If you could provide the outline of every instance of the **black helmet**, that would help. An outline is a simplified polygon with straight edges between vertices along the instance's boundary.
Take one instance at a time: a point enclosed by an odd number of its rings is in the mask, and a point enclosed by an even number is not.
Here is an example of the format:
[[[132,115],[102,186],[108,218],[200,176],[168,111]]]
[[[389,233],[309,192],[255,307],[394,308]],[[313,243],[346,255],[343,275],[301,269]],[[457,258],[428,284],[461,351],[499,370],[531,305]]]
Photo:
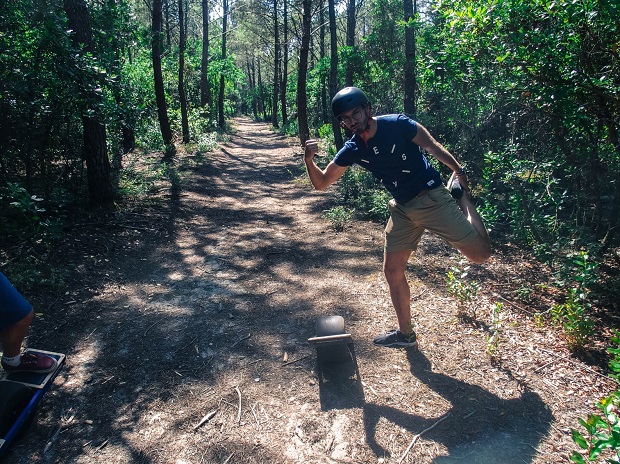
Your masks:
[[[345,87],[334,96],[331,103],[332,110],[335,117],[337,117],[341,114],[354,108],[360,106],[365,106],[370,103],[363,91],[356,87]]]

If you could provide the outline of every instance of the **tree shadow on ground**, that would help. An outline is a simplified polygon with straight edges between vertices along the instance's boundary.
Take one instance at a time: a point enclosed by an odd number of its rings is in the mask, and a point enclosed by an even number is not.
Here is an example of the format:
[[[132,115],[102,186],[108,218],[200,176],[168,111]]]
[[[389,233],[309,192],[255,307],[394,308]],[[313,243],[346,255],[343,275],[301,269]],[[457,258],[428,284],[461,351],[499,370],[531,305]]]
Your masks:
[[[429,359],[417,349],[407,350],[407,357],[412,375],[421,381],[452,404],[452,408],[443,416],[432,418],[409,414],[392,407],[367,403],[364,407],[364,421],[367,443],[379,458],[390,454],[376,441],[376,427],[382,417],[416,434],[429,429],[422,437],[443,444],[447,449],[449,455],[436,457],[432,462],[438,464],[457,462],[484,464],[500,463],[504,464],[532,462],[538,445],[550,428],[553,416],[540,397],[523,385],[520,398],[503,399],[475,385],[433,371]]]

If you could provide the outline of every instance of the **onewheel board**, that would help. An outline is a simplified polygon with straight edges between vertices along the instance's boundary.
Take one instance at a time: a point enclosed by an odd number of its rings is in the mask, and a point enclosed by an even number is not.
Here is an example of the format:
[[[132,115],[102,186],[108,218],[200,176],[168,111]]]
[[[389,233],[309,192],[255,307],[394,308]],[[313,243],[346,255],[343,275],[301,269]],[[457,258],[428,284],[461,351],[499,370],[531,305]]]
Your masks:
[[[28,372],[12,373],[0,372],[0,458],[4,455],[12,442],[20,437],[32,422],[38,405],[44,395],[48,390],[65,363],[65,354],[38,350],[30,349],[25,351],[45,354],[57,360],[57,366],[52,372],[41,374]]]
[[[317,352],[317,358],[319,363],[336,363],[349,361],[352,359],[348,344],[352,343],[352,339],[351,335],[345,332],[344,320],[341,316],[333,315],[331,316],[323,316],[316,321],[315,328],[316,335],[308,340],[311,344],[315,345]]]

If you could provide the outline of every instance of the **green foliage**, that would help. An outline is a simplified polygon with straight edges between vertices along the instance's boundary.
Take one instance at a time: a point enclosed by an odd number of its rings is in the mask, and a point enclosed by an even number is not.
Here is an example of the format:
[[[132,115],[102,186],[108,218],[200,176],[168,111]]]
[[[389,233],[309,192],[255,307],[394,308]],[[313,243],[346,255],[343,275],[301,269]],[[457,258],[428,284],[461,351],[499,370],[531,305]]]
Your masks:
[[[48,211],[43,205],[44,203],[53,204],[36,195],[32,195],[23,187],[16,183],[7,183],[5,187],[0,190],[0,207],[4,212],[4,219],[0,227],[1,235],[24,238],[44,239],[48,242],[59,237],[62,232],[62,221],[59,212],[63,204],[55,203],[53,211]]]
[[[402,112],[403,91],[402,91],[404,51],[401,46],[395,47],[394,44],[404,44],[403,9],[402,1],[395,0],[376,0],[370,4],[370,10],[369,14],[372,19],[373,27],[370,33],[363,39],[362,50],[357,52],[365,63],[365,67],[359,70],[356,83],[366,91],[375,111],[381,112]]]
[[[362,218],[374,221],[383,222],[389,217],[388,202],[390,198],[389,194],[375,179],[369,172],[357,167],[354,167],[347,170],[340,180],[337,196],[338,200],[343,204],[349,205],[358,212],[358,215]]]
[[[11,262],[11,271],[10,280],[13,285],[18,288],[21,292],[33,294],[39,294],[45,291],[49,291],[57,293],[65,290],[66,280],[68,271],[60,266],[56,263],[48,263],[42,265],[40,258],[32,254],[28,254],[19,257],[19,259]]]
[[[30,194],[26,190],[26,189],[15,183],[7,183],[7,196],[11,199],[10,206],[17,210],[28,223],[36,223],[38,224],[41,219],[39,214],[45,212],[45,209],[39,206],[44,199]]]
[[[204,153],[212,151],[217,147],[218,143],[218,136],[217,132],[211,132],[209,133],[200,133],[198,136],[198,148],[201,153]]]
[[[600,400],[596,405],[602,414],[590,414],[586,420],[580,418],[579,422],[587,433],[587,438],[575,428],[571,430],[573,441],[585,452],[585,456],[576,451],[573,452],[570,458],[573,462],[580,464],[597,461],[604,458],[607,463],[620,464],[620,422],[617,408],[620,404],[620,389],[616,388],[614,392]],[[613,356],[608,366],[612,372],[611,376],[618,382],[620,377],[620,332],[616,331],[611,340],[614,346],[607,350]]]
[[[591,306],[588,297],[592,287],[597,281],[597,273],[598,263],[590,262],[588,253],[583,251],[567,256],[570,260],[567,266],[570,270],[563,272],[566,274],[570,272],[571,282],[563,281],[557,282],[563,287],[569,285],[565,302],[560,304],[555,304],[550,308],[553,321],[563,326],[570,350],[580,350],[588,343],[593,332],[594,323],[589,314]]]
[[[502,342],[503,330],[503,321],[505,316],[502,302],[496,302],[491,309],[491,315],[490,334],[486,337],[487,353],[492,360],[496,357]]]
[[[169,169],[167,164],[150,159],[141,159],[136,157],[132,157],[130,163],[124,168],[120,174],[118,184],[119,193],[126,199],[145,201],[151,198],[151,194],[157,191],[159,183],[167,179]]]
[[[354,210],[348,209],[345,207],[340,205],[332,208],[328,210],[324,211],[323,217],[330,221],[333,228],[338,231],[342,231],[346,226],[348,222],[352,219],[354,214]]]
[[[509,227],[517,241],[531,246],[536,253],[538,258],[544,261],[551,261],[560,249],[568,245],[568,236],[575,243],[576,238],[575,227],[564,222],[570,199],[567,190],[561,186],[554,174],[557,170],[557,162],[544,162],[524,159],[519,152],[519,147],[515,146],[510,150],[503,153],[489,152],[485,154],[484,166],[482,176],[485,189],[481,211],[490,225],[495,226],[505,225]]]
[[[620,160],[617,148],[620,108],[614,103],[620,87],[620,57],[618,50],[618,9],[614,2],[576,2],[569,0],[550,2],[443,0],[433,12],[429,26],[422,29],[419,39],[420,118],[436,137],[444,141],[474,172],[483,174],[480,194],[485,215],[491,222],[506,226],[518,241],[533,247],[542,259],[551,260],[558,251],[569,246],[589,246],[599,240],[608,245],[615,236],[614,207],[609,207],[606,198],[619,194],[614,182],[620,175]]]
[[[475,299],[480,289],[480,284],[473,280],[467,281],[465,280],[468,275],[469,266],[462,266],[466,261],[461,260],[448,271],[446,275],[446,281],[449,294],[457,299],[458,310],[459,314],[465,314],[468,309],[472,311],[473,317],[476,317],[476,310],[469,304]]]
[[[318,130],[318,136],[322,142],[322,146],[331,159],[336,153],[336,151],[334,135],[331,124],[323,124]]]
[[[565,303],[559,304],[554,304],[551,309],[551,312],[554,322],[559,323],[563,326],[568,342],[569,348],[574,351],[582,349],[588,342],[592,334],[594,325],[588,314],[590,306],[585,293],[581,292],[576,288],[569,288]]]

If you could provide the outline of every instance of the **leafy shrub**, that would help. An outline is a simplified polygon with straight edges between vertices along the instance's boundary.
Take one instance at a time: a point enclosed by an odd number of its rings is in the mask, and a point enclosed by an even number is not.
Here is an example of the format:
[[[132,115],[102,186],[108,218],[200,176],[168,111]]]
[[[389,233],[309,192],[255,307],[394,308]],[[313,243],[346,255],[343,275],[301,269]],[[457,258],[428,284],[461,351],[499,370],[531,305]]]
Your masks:
[[[562,325],[564,329],[570,349],[574,351],[581,349],[588,343],[593,331],[594,324],[589,315],[591,305],[588,297],[592,286],[597,280],[597,271],[598,263],[591,262],[587,253],[583,250],[578,253],[569,255],[570,261],[567,267],[572,270],[573,285],[567,291],[566,299],[564,303],[552,305],[551,312],[554,322]],[[563,286],[567,283],[562,280],[558,283]],[[564,273],[571,272],[565,270]]]
[[[335,230],[341,231],[352,218],[354,213],[354,211],[343,206],[337,206],[328,210],[324,211],[323,217],[329,220]]]
[[[487,349],[487,353],[493,361],[496,357],[502,342],[503,328],[503,323],[505,315],[503,309],[503,304],[497,301],[491,309],[491,315],[490,334],[486,337]]]
[[[214,150],[218,144],[218,136],[217,132],[208,132],[206,133],[200,133],[197,138],[198,138],[198,148],[201,153],[209,152]]]
[[[37,195],[31,194],[21,184],[8,182],[6,187],[0,190],[0,206],[4,211],[4,220],[0,227],[4,235],[16,235],[23,238],[31,237],[55,239],[62,234],[62,223],[58,211],[62,205],[45,199]],[[46,203],[53,207],[51,212],[48,208],[43,206]]]
[[[450,271],[447,272],[446,277],[446,282],[448,287],[448,291],[450,295],[456,298],[459,312],[459,314],[464,314],[470,303],[477,295],[481,285],[475,281],[465,281],[470,267],[468,266],[462,268],[460,267],[464,262],[462,259],[457,265],[452,266]],[[476,316],[474,309],[473,316]]]
[[[587,420],[579,419],[579,423],[585,428],[588,434],[587,438],[575,429],[571,430],[573,440],[581,449],[586,451],[585,457],[575,450],[570,458],[573,462],[581,464],[597,461],[607,449],[610,456],[604,461],[608,463],[620,464],[620,421],[618,415],[618,407],[620,403],[620,389],[617,388],[614,392],[599,401],[596,405],[602,415],[592,414],[588,416]],[[611,341],[615,346],[608,349],[609,353],[613,355],[608,367],[613,372],[610,376],[620,383],[620,332],[616,331]]]
[[[587,301],[586,294],[577,288],[570,288],[565,303],[552,305],[551,312],[554,322],[559,323],[563,326],[568,342],[569,348],[574,351],[581,349],[586,345],[589,340],[593,330],[593,322],[589,317],[588,312],[590,305]]]
[[[381,222],[385,221],[389,216],[388,203],[391,198],[389,194],[376,180],[372,174],[361,168],[353,167],[345,172],[339,182],[338,199],[342,204],[349,205],[358,212],[359,216],[364,219]]]

